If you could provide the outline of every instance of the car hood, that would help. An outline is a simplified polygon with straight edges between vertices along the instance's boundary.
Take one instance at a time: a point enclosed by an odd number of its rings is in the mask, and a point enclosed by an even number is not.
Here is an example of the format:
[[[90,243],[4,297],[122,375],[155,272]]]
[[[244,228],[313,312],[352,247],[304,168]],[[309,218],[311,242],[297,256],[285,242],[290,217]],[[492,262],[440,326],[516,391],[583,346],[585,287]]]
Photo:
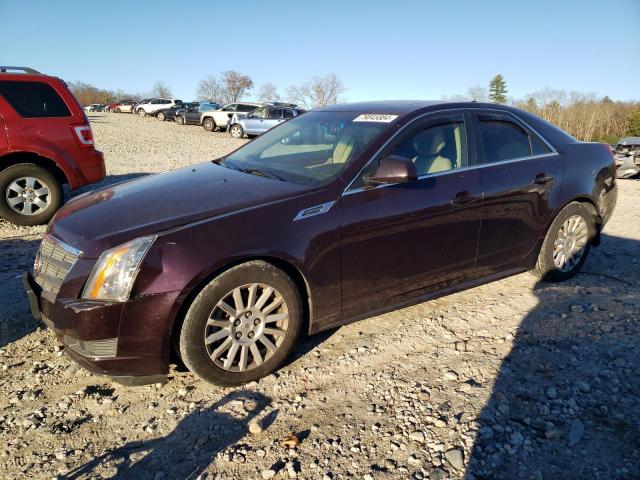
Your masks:
[[[207,162],[161,174],[150,175],[121,183],[79,196],[60,209],[49,226],[48,233],[81,250],[90,258],[98,256],[102,251],[137,237],[155,233],[204,219],[233,212],[305,193],[308,187],[249,174],[227,168],[211,162]]]

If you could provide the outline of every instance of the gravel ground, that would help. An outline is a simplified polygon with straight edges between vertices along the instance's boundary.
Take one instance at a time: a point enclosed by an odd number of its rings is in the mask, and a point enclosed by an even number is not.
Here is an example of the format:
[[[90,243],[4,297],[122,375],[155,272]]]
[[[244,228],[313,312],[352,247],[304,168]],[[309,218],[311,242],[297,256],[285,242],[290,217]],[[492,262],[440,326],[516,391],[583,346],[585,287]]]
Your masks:
[[[206,384],[186,372],[174,370],[167,385],[125,388],[79,369],[56,344],[52,333],[34,327],[17,275],[30,264],[43,228],[17,228],[0,222],[0,346],[0,468],[3,478],[51,478],[252,479],[257,478],[466,479],[621,479],[640,478],[640,290],[640,181],[621,181],[618,208],[603,237],[602,245],[592,251],[582,273],[571,281],[557,284],[538,282],[527,273],[363,321],[302,341],[292,361],[276,374],[242,388],[223,389]],[[218,156],[241,144],[227,135],[124,115],[95,115],[92,119],[97,145],[106,153],[110,181],[139,173],[161,171]]]

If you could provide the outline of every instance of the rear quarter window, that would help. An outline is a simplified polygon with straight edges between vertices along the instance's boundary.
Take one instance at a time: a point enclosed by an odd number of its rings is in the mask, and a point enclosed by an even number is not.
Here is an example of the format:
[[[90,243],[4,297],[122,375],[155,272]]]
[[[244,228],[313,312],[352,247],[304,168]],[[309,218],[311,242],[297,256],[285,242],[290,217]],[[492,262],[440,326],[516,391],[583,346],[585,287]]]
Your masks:
[[[71,116],[70,110],[54,88],[47,84],[42,82],[20,81],[6,81],[0,81],[0,93],[19,115],[26,118],[55,117],[66,117]]]

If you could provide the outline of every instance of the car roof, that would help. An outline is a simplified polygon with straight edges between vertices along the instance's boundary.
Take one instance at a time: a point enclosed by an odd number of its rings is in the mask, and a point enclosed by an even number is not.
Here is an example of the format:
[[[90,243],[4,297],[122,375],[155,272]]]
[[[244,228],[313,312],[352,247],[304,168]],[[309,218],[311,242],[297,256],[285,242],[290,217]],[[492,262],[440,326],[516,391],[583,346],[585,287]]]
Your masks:
[[[471,101],[446,101],[424,100],[386,100],[382,101],[371,101],[337,104],[314,109],[314,111],[350,112],[359,113],[372,113],[405,115],[431,107],[435,110],[439,110],[449,108],[482,108],[515,112],[517,109],[501,104],[487,103],[483,103]]]

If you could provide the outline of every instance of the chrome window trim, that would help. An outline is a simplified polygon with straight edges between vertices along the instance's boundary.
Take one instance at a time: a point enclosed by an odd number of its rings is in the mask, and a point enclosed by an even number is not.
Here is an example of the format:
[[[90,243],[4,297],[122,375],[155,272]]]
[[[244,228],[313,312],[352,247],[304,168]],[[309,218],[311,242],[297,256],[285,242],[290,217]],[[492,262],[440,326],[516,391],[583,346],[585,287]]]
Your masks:
[[[353,178],[342,192],[341,197],[347,195],[364,191],[369,191],[399,184],[393,183],[355,188],[350,190],[351,185],[356,181],[371,162],[375,160],[382,151],[401,134],[401,132],[418,121],[428,116],[443,113],[460,113],[463,115],[467,112],[479,112],[484,111],[501,113],[513,117],[538,136],[552,151],[544,154],[533,155],[506,160],[480,164],[419,176],[417,181],[430,177],[437,177],[442,175],[502,164],[513,163],[528,160],[558,155],[557,150],[536,130],[526,122],[510,111],[489,108],[477,107],[459,107],[431,112],[427,112],[417,117],[402,127],[378,149]],[[467,124],[464,129],[467,130]]]

